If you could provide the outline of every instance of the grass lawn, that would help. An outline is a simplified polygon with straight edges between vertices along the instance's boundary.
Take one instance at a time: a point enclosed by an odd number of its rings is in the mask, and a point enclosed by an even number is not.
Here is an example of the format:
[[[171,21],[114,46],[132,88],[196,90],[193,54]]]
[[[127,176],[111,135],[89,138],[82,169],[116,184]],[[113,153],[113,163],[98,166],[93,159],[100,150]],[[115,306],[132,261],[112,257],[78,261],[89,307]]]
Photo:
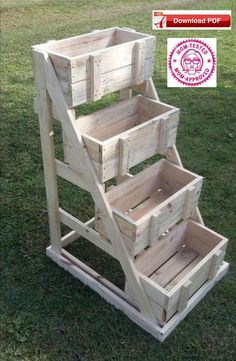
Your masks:
[[[236,228],[235,224],[236,190],[235,103],[236,99],[235,76],[236,69],[235,36],[234,31],[191,31],[155,32],[157,39],[156,60],[154,78],[161,100],[181,109],[181,120],[178,133],[177,145],[185,167],[205,177],[200,206],[206,225],[230,239],[226,260],[231,264],[229,273],[177,328],[162,345],[130,321],[120,312],[105,302],[95,293],[58,267],[45,254],[49,236],[38,121],[33,109],[34,93],[30,47],[35,44],[85,33],[94,29],[115,26],[126,26],[151,34],[151,10],[155,8],[164,9],[182,8],[187,9],[230,9],[236,11],[236,1],[163,1],[158,2],[131,0],[74,1],[38,0],[26,1],[2,0],[1,71],[1,183],[1,249],[0,330],[0,361],[101,361],[108,360],[131,361],[189,361],[203,361],[212,360],[232,361],[236,359],[236,291]],[[217,37],[218,55],[218,88],[180,89],[166,87],[166,51],[167,37]],[[122,284],[123,276],[118,264],[86,241],[82,240],[67,248],[118,284]],[[74,214],[85,220],[93,215],[93,202],[88,194],[60,181],[60,199],[63,207],[73,209]],[[78,113],[88,113],[111,103],[116,97],[109,96],[96,104],[84,105],[78,109]],[[58,137],[60,130],[57,126],[56,133]]]

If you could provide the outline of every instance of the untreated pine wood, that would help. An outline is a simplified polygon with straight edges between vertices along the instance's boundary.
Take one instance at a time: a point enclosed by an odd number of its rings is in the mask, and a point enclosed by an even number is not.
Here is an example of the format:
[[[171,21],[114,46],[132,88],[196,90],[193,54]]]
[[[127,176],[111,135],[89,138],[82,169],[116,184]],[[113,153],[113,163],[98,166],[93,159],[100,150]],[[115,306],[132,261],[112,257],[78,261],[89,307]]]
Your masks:
[[[183,167],[183,165],[177,149],[176,145],[171,145],[173,146],[170,146],[166,153],[166,158],[170,161],[182,167]],[[152,78],[151,78],[147,80],[145,84],[145,90],[143,93],[144,95],[148,96],[153,99],[159,100],[159,98],[154,85]],[[198,207],[197,206],[193,214],[194,219],[198,220],[201,224],[204,224],[201,214]]]
[[[34,70],[35,84],[37,96],[37,108],[39,119],[41,142],[44,170],[45,183],[47,199],[47,205],[49,221],[49,225],[50,237],[52,248],[55,252],[60,253],[61,251],[61,234],[59,212],[59,203],[58,198],[55,156],[53,137],[52,115],[50,99],[46,87],[44,64],[44,60],[40,53],[33,50],[33,58]]]
[[[52,65],[47,54],[43,53],[43,57],[45,62],[45,68],[47,84],[46,85],[52,101],[57,108],[62,120],[64,129],[67,136],[74,145],[74,151],[77,155],[78,167],[84,174],[94,200],[103,213],[103,219],[110,240],[111,240],[128,282],[135,297],[135,299],[142,313],[147,317],[156,322],[156,318],[148,298],[132,260],[128,253],[127,249],[123,240],[118,226],[114,218],[112,210],[109,203],[106,198],[102,185],[99,181],[91,160],[83,143],[81,135],[76,129],[75,118],[68,108],[59,83]]]

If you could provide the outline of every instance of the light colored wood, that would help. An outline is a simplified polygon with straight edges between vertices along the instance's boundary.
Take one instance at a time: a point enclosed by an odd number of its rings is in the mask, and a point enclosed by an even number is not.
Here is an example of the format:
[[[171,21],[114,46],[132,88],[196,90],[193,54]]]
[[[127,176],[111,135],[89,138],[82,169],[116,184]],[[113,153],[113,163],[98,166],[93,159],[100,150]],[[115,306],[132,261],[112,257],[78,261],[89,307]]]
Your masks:
[[[149,244],[150,246],[154,245],[154,243],[158,240],[159,236],[160,228],[159,219],[159,215],[160,217],[161,212],[160,212],[153,214],[151,218],[150,235],[150,239]]]
[[[34,49],[35,53],[40,54],[42,71],[45,75],[44,91],[47,97],[50,118],[55,114],[62,124],[63,139],[66,163],[54,159],[54,179],[56,174],[89,191],[95,203],[97,219],[84,223],[60,208],[60,220],[73,230],[57,242],[53,241],[48,253],[59,265],[69,270],[72,274],[86,282],[103,295],[119,306],[145,328],[164,339],[162,328],[160,334],[157,325],[164,325],[177,311],[181,317],[186,310],[192,307],[191,297],[200,288],[205,290],[205,286],[217,278],[217,270],[223,261],[227,244],[227,240],[192,221],[184,221],[179,225],[174,226],[182,217],[186,220],[190,217],[202,221],[198,208],[193,211],[198,202],[202,179],[188,171],[184,170],[175,144],[176,133],[179,117],[179,110],[157,101],[158,97],[151,75],[153,68],[153,42],[154,38],[125,29],[114,28],[109,31],[97,31],[90,35],[60,43],[56,42],[48,44],[50,55],[39,48]],[[76,240],[79,236],[83,236],[119,261],[126,277],[127,295],[61,248]],[[134,104],[128,107],[128,115],[118,121],[112,106],[108,127],[105,124],[103,111],[100,121],[101,128],[93,115],[94,127],[75,117],[75,113],[70,107],[80,104],[90,99],[97,100],[105,94],[122,89],[120,96]],[[129,168],[157,152],[164,154],[170,161],[163,161],[157,175],[145,184],[143,178],[140,190],[148,196],[137,203],[137,198],[142,195],[136,191],[132,194],[127,194],[131,179],[126,180]],[[103,182],[114,176],[118,176],[123,183],[105,193]],[[137,96],[133,103],[131,87],[135,85],[146,97]],[[104,237],[92,228],[97,226],[98,219],[101,219]],[[129,208],[115,208],[123,197]],[[134,255],[144,249],[144,244],[152,246],[134,260]],[[58,211],[58,201],[51,210]],[[112,200],[115,190],[119,197]],[[40,105],[37,100],[37,110],[40,114]],[[131,201],[132,207],[127,202],[127,197]],[[125,110],[122,103],[120,109]],[[49,136],[53,136],[52,129]],[[164,227],[171,227],[170,231]],[[151,140],[153,135],[156,141]]]
[[[138,84],[142,82],[143,79],[142,78],[143,71],[145,59],[145,42],[142,40],[140,40],[136,42],[135,47],[135,59],[134,78],[134,84]]]
[[[151,229],[152,225],[151,218],[154,214],[159,213],[159,235],[161,234],[181,220],[184,212],[186,192],[194,186],[194,196],[192,204],[192,210],[198,202],[203,178],[197,175],[163,159],[158,162],[148,167],[130,179],[124,181],[116,187],[107,192],[107,198],[112,207],[113,211],[122,233],[133,240],[134,250],[134,254],[148,246],[154,239],[151,234]],[[106,235],[101,219],[96,224],[98,231]]]
[[[119,174],[120,176],[124,176],[129,170],[129,162],[130,144],[130,137],[129,135],[125,135],[125,136],[120,137],[119,142]]]
[[[90,56],[91,76],[90,84],[91,98],[94,101],[101,99],[102,95],[101,90],[101,65],[102,57],[99,53],[98,55],[92,55]]]
[[[123,241],[119,228],[114,218],[112,210],[106,198],[106,196],[102,186],[99,182],[97,175],[86,149],[83,145],[81,134],[75,127],[75,119],[68,108],[66,103],[58,80],[50,60],[46,54],[44,53],[46,78],[47,82],[46,85],[52,101],[57,107],[62,119],[64,119],[63,126],[65,132],[67,136],[74,145],[74,150],[77,155],[78,163],[78,167],[83,173],[90,188],[90,191],[97,205],[101,210],[103,214],[103,220],[109,237],[115,250],[115,254],[119,260],[125,274],[127,280],[131,286],[137,303],[142,313],[148,318],[157,321],[152,308],[132,260]]]
[[[187,219],[190,218],[192,212],[194,208],[193,205],[194,205],[195,197],[196,188],[193,186],[186,191],[185,200],[184,208],[183,213],[183,219]]]
[[[39,119],[41,143],[43,160],[45,184],[47,199],[47,205],[49,221],[50,241],[54,252],[61,253],[61,233],[59,213],[58,209],[59,205],[58,198],[56,173],[55,154],[53,136],[52,118],[50,100],[46,88],[46,84],[44,68],[44,60],[43,56],[35,51],[33,51],[33,63],[37,102],[37,107]]]
[[[221,263],[222,263],[222,254],[223,254],[222,250],[218,250],[213,256],[212,258],[212,262],[208,278],[211,280],[216,276],[218,268],[219,268]]]
[[[62,248],[66,247],[68,245],[78,239],[80,236],[77,232],[73,230],[74,231],[71,231],[61,238],[62,246]]]
[[[197,253],[190,248],[188,247],[179,247],[179,248],[176,253],[171,256],[171,258],[162,260],[163,264],[149,277],[155,282],[162,287],[165,288],[172,279],[180,272],[184,269],[197,257]]]
[[[183,285],[181,289],[181,293],[179,302],[178,307],[178,312],[181,312],[186,308],[188,300],[190,296],[190,291],[191,281],[187,280]]]
[[[216,277],[212,280],[205,283],[189,300],[186,308],[181,312],[172,317],[170,321],[166,323],[164,327],[157,325],[148,318],[142,315],[132,304],[132,300],[128,299],[126,294],[120,290],[118,292],[116,287],[108,281],[108,283],[104,283],[104,279],[102,276],[103,283],[100,282],[100,276],[87,266],[83,264],[85,266],[84,270],[74,263],[63,256],[52,251],[51,247],[47,247],[47,255],[61,267],[71,273],[75,277],[95,291],[108,302],[123,312],[134,322],[161,342],[163,342],[166,338],[188,314],[223,277],[227,274],[229,266],[228,262],[224,262],[218,271]]]
[[[229,264],[226,262],[224,262],[220,269],[219,269],[215,278],[211,281],[206,282],[202,287],[198,290],[194,294],[189,300],[187,304],[187,306],[182,312],[178,313],[172,317],[162,329],[163,335],[165,335],[164,338],[166,338],[176,327],[187,315],[206,295],[227,273],[228,272]]]
[[[175,228],[164,237],[161,237],[159,241],[155,245],[150,248],[141,256],[137,258],[135,264],[138,270],[145,275],[148,276],[154,272],[158,268],[162,265],[164,259],[166,260],[175,254],[180,247],[183,241],[182,236],[187,226],[187,222],[183,222],[181,225]]]
[[[56,163],[56,171],[57,175],[85,190],[87,191],[89,190],[85,180],[82,174],[73,170],[70,166],[65,163],[61,161],[56,159],[55,161]]]
[[[173,146],[170,146],[166,154],[166,158],[170,161],[182,167],[183,167],[182,161],[181,160],[176,146],[175,145],[171,145]],[[198,206],[197,206],[193,212],[193,215],[192,215],[194,219],[204,225],[204,222],[199,209]]]
[[[155,155],[158,151],[160,139],[159,134],[159,123],[165,113],[167,123],[165,127],[166,131],[169,137],[166,143],[166,148],[175,142],[179,116],[179,110],[163,103],[139,96],[133,98],[125,100],[100,111],[96,112],[91,115],[79,117],[76,121],[76,127],[82,134],[90,156],[98,169],[100,182],[104,182],[118,175],[119,171],[120,137],[126,136],[130,136],[130,147],[128,168],[132,167],[151,156]],[[67,160],[71,167],[76,168],[76,159],[73,157],[71,149],[67,149]],[[164,151],[163,145],[160,150]]]
[[[64,210],[60,208],[60,218],[61,222],[68,226],[70,228],[74,230],[83,237],[89,240],[98,247],[102,249],[107,253],[111,255],[112,257],[117,258],[114,249],[108,240],[102,238],[95,230],[88,226],[84,223],[80,221],[76,218]]]
[[[114,28],[104,30],[61,41],[57,41],[52,44],[43,44],[34,47],[38,50],[49,52],[50,56],[66,97],[69,107],[75,106],[90,100],[96,98],[98,99],[100,95],[105,94],[131,86],[135,83],[135,43],[139,41],[144,44],[140,69],[140,75],[141,79],[147,79],[151,76],[153,69],[153,51],[155,44],[155,37],[149,35],[122,29]],[[93,75],[91,78],[91,70],[94,70],[92,58],[89,57],[101,57],[100,74],[98,79],[102,86],[94,92]]]
[[[132,89],[130,88],[124,88],[126,89],[121,89],[119,93],[120,95],[120,99],[123,100],[132,98]]]

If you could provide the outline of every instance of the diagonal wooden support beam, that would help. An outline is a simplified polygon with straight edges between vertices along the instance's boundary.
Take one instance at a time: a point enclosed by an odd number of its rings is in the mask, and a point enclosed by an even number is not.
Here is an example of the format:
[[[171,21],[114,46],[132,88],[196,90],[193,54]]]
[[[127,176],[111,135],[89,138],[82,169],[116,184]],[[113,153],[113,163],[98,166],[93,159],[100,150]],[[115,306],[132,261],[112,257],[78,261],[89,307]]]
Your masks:
[[[142,313],[148,318],[156,322],[156,319],[151,305],[132,260],[128,252],[109,203],[107,200],[102,184],[99,182],[98,177],[83,141],[82,137],[75,125],[75,117],[73,112],[68,107],[66,102],[59,82],[47,53],[38,53],[38,55],[45,66],[46,82],[47,90],[50,96],[52,102],[57,109],[58,114],[63,126],[66,135],[74,146],[73,151],[78,164],[78,168],[82,173],[87,183],[93,198],[97,206],[102,212],[103,221],[107,231],[110,240],[115,250],[127,280],[131,287],[137,303]]]

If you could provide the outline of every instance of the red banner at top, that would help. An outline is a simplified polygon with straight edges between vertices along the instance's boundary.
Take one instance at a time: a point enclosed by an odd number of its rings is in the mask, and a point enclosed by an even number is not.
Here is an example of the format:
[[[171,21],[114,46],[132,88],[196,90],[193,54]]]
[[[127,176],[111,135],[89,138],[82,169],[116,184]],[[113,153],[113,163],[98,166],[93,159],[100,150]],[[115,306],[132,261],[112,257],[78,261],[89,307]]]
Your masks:
[[[153,10],[153,30],[157,29],[166,30],[170,29],[173,30],[182,28],[191,29],[218,29],[227,30],[231,29],[231,11],[226,10],[216,11],[198,11],[194,10],[190,11],[180,10],[182,11],[168,10]]]

